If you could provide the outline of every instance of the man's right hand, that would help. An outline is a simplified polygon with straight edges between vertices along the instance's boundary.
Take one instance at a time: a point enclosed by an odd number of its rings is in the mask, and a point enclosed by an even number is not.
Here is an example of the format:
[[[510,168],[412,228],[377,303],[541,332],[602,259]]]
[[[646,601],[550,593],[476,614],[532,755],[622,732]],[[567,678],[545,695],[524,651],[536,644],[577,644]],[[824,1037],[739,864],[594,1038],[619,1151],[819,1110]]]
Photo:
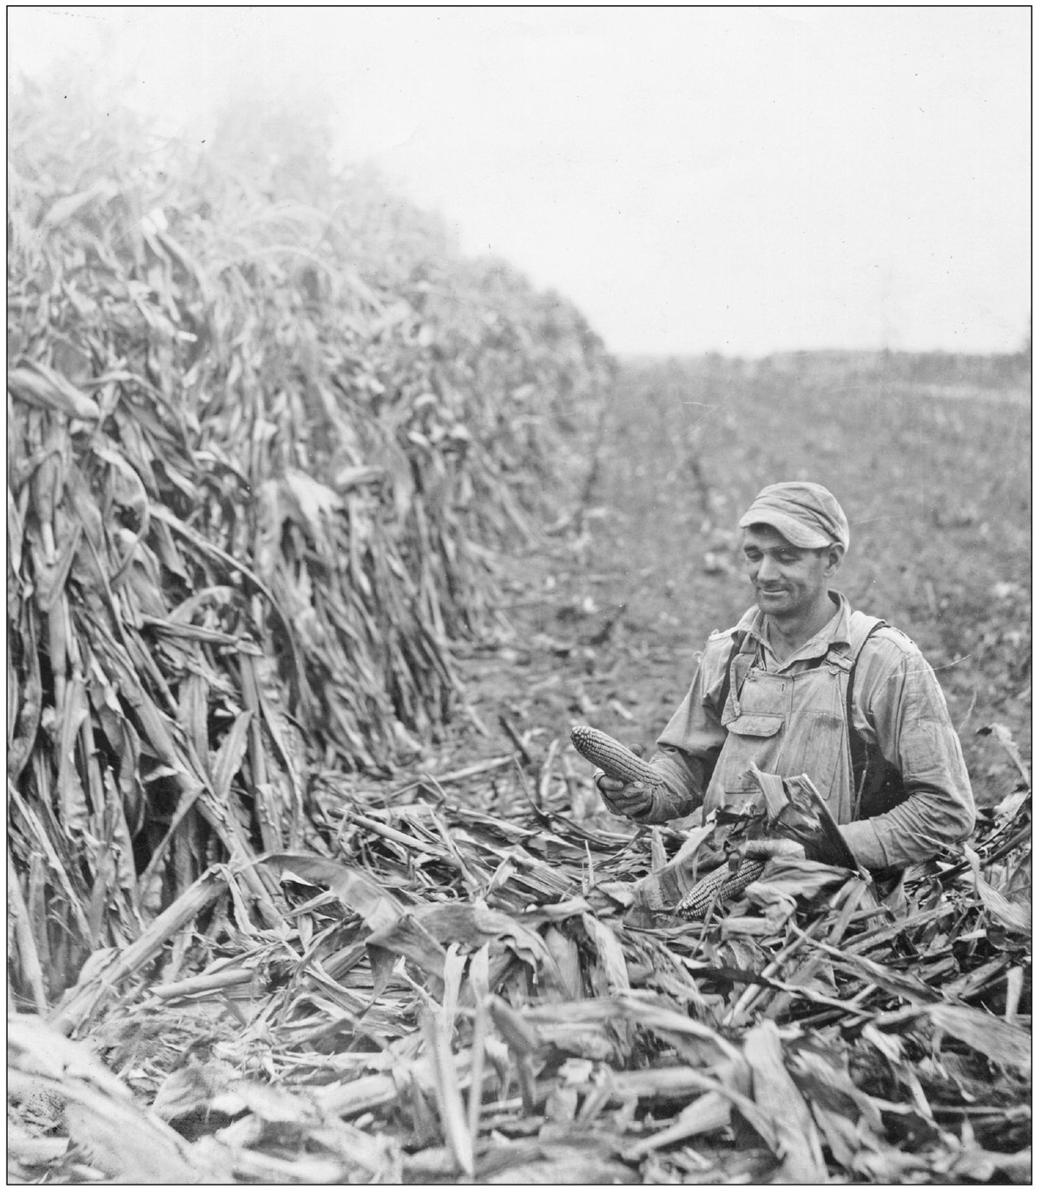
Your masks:
[[[644,817],[652,810],[654,799],[652,791],[645,786],[637,783],[626,784],[621,781],[613,779],[602,772],[595,776],[595,783],[607,807],[616,814],[634,818]]]

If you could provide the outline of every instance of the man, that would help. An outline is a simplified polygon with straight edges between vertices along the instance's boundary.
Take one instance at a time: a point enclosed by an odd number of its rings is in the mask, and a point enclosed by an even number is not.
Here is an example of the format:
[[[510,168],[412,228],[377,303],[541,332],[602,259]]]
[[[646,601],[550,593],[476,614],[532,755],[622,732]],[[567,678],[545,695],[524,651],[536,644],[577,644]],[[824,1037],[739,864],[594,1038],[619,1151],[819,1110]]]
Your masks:
[[[643,823],[661,823],[696,811],[745,810],[755,805],[759,786],[753,768],[785,777],[807,774],[822,796],[856,862],[880,876],[929,857],[969,835],[975,821],[974,802],[961,749],[936,677],[914,643],[901,632],[850,607],[846,598],[829,588],[849,546],[848,522],[836,498],[820,484],[785,482],[763,488],[740,520],[741,548],[757,602],[730,631],[711,633],[688,692],[658,740],[659,751],[649,761],[663,781],[654,786],[624,785],[599,773],[595,780],[609,809]],[[747,854],[781,853],[826,862],[840,861],[824,841],[806,846],[783,840],[746,844]]]

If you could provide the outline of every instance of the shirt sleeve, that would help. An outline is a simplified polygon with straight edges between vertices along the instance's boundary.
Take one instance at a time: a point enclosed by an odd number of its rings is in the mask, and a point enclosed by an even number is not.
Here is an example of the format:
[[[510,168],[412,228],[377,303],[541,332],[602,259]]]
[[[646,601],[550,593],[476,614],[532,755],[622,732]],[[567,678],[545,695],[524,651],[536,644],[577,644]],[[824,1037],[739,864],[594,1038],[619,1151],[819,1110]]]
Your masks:
[[[869,869],[900,867],[935,856],[943,849],[968,837],[975,823],[975,804],[961,748],[938,679],[914,643],[898,632],[888,629],[876,632],[863,652],[855,671],[854,726],[900,772],[908,799],[883,814],[841,826],[840,831],[857,860]]]

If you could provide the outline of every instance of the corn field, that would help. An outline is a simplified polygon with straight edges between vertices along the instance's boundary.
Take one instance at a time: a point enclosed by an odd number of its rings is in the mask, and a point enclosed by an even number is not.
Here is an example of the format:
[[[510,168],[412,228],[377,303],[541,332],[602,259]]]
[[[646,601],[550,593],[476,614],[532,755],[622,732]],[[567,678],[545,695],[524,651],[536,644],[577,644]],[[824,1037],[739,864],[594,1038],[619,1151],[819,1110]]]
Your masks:
[[[443,228],[363,171],[333,173],[314,129],[266,130],[279,152],[260,155],[247,124],[228,117],[214,147],[155,146],[155,133],[115,104],[102,115],[84,95],[59,105],[28,89],[12,101],[9,123],[8,478],[8,886],[10,1161],[13,1180],[167,1182],[1022,1181],[1029,1168],[1027,904],[1011,897],[1029,868],[1029,775],[1007,730],[992,730],[1019,777],[966,848],[916,870],[905,911],[879,903],[866,876],[814,864],[770,864],[741,897],[698,922],[651,927],[633,914],[631,885],[683,841],[674,831],[634,829],[587,806],[588,771],[561,734],[546,743],[517,735],[508,754],[459,760],[435,773],[466,724],[481,737],[459,661],[508,638],[509,558],[549,552],[583,558],[587,500],[617,368],[579,312],[502,264],[463,258]]]

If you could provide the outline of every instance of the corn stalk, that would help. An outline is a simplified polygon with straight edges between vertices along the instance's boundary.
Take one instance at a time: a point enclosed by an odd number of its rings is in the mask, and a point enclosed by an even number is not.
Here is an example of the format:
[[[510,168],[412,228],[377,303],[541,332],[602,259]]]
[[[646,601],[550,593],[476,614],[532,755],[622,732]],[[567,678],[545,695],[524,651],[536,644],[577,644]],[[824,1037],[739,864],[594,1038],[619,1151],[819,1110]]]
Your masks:
[[[66,989],[91,951],[124,945],[214,862],[231,861],[261,922],[278,923],[270,882],[250,864],[258,852],[298,847],[309,828],[309,768],[390,770],[452,719],[458,690],[451,645],[496,617],[495,551],[529,538],[549,481],[566,461],[564,417],[580,418],[608,375],[606,356],[577,313],[503,267],[461,260],[438,225],[390,196],[373,178],[336,176],[312,162],[314,204],[303,204],[275,167],[263,178],[207,151],[157,145],[118,105],[101,120],[87,95],[70,95],[59,109],[26,91],[11,104],[8,446],[8,740],[11,848],[19,882],[15,982],[38,1005]]]

